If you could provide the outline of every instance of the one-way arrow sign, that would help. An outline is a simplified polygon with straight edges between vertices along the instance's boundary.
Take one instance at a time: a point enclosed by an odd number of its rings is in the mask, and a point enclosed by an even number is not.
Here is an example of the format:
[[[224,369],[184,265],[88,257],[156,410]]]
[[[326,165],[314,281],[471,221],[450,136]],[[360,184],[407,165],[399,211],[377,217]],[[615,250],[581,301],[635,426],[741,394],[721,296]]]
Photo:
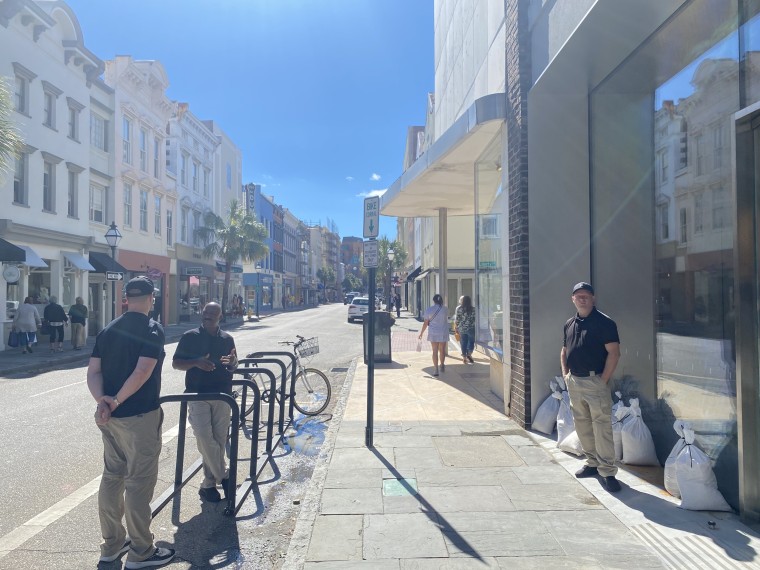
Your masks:
[[[118,281],[123,280],[123,273],[121,272],[106,272],[106,280],[113,281]]]

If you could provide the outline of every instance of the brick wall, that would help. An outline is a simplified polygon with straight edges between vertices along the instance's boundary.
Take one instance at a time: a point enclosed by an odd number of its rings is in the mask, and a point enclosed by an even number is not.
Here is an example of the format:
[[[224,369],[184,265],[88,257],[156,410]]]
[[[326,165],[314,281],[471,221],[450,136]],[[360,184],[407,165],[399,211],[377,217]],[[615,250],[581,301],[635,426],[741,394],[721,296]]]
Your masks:
[[[506,160],[508,176],[508,220],[509,236],[508,241],[510,312],[509,321],[511,345],[508,350],[511,366],[511,417],[524,427],[529,427],[531,419],[530,360],[529,253],[528,215],[528,157],[527,134],[527,96],[531,83],[530,48],[528,25],[528,10],[529,0],[505,0],[506,30],[506,57],[507,139]]]

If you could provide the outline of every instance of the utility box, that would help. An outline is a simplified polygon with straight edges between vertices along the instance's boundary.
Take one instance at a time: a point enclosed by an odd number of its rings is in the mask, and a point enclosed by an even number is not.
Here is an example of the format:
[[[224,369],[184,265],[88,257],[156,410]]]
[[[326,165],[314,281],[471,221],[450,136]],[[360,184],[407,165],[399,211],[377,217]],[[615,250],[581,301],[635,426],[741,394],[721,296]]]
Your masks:
[[[363,321],[363,335],[364,357],[364,363],[368,365],[368,358],[369,338],[374,337],[374,363],[387,363],[392,362],[391,353],[391,327],[395,321],[389,312],[376,311],[374,317],[375,330],[373,335],[369,333],[369,315],[365,313]]]

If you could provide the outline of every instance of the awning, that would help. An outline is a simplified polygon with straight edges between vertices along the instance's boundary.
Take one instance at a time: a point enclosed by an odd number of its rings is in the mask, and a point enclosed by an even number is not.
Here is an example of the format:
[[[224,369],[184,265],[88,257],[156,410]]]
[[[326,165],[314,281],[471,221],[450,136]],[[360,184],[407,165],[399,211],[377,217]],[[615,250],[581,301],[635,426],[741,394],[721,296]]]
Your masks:
[[[216,270],[223,273],[226,271],[227,263],[216,261]],[[233,264],[232,266],[231,273],[243,273],[243,268],[241,265]]]
[[[434,270],[432,269],[428,269],[430,270],[424,270],[426,271],[420,273],[414,280],[416,283],[416,281],[420,281],[426,277],[428,277],[426,276]]]
[[[0,262],[24,262],[26,258],[25,250],[1,238],[0,239]]]
[[[128,270],[122,266],[115,260],[107,254],[98,252],[89,252],[89,262],[93,267],[95,273],[118,272],[128,272]]]
[[[95,268],[81,255],[77,253],[63,252],[64,257],[75,267],[80,270],[89,271],[95,271]]]
[[[415,279],[419,274],[421,272],[422,268],[423,267],[419,266],[407,276],[406,281],[410,282],[415,280]]]
[[[33,249],[28,246],[20,246],[26,253],[26,258],[23,263],[29,267],[33,267],[40,268],[42,267],[47,268],[48,266],[42,259]]]
[[[439,209],[446,208],[449,216],[474,215],[474,201],[465,191],[474,192],[474,166],[499,131],[506,117],[506,97],[504,93],[494,93],[476,100],[464,114],[458,119],[395,181],[381,197],[381,215],[405,217],[427,217],[438,216]],[[480,185],[495,193],[499,185],[495,183]],[[482,204],[490,202],[490,197],[481,195],[479,199]],[[491,172],[501,176],[495,163]]]

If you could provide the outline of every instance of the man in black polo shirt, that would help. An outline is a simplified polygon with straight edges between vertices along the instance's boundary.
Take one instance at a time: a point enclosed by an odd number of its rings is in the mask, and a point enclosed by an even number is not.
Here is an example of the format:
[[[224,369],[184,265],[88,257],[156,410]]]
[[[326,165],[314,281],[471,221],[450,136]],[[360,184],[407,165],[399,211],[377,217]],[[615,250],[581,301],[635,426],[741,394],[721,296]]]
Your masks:
[[[170,561],[176,552],[172,549],[156,548],[150,528],[151,518],[150,504],[157,480],[159,459],[162,446],[161,429],[163,414],[159,404],[162,364],[164,357],[164,332],[160,324],[147,317],[152,305],[154,286],[149,278],[141,276],[130,280],[126,287],[128,311],[107,325],[97,336],[87,373],[88,388],[98,404],[95,419],[101,431],[104,448],[104,468],[98,495],[99,516],[103,540],[100,562],[113,562],[122,554],[128,552],[125,568],[129,570],[160,566]],[[122,523],[122,517],[126,518],[127,530]]]
[[[183,333],[173,359],[173,368],[186,371],[186,392],[199,393],[232,393],[232,371],[237,365],[236,351],[233,337],[219,328],[222,311],[220,304],[214,302],[206,304],[202,312],[202,326]],[[189,402],[189,420],[194,432],[199,450],[203,458],[204,479],[199,492],[201,498],[210,502],[217,502],[222,499],[215,485],[221,484],[227,496],[228,472],[225,456],[227,438],[230,426],[231,410],[228,404],[221,401],[211,400]]]
[[[563,345],[561,352],[561,369],[568,387],[576,431],[586,457],[586,463],[575,475],[579,478],[591,477],[599,474],[609,492],[620,491],[620,485],[616,478],[617,468],[614,464],[615,456],[611,420],[611,396],[608,384],[620,358],[619,338],[616,324],[612,319],[594,307],[594,288],[586,282],[580,282],[573,287],[572,300],[578,313],[565,323]]]

